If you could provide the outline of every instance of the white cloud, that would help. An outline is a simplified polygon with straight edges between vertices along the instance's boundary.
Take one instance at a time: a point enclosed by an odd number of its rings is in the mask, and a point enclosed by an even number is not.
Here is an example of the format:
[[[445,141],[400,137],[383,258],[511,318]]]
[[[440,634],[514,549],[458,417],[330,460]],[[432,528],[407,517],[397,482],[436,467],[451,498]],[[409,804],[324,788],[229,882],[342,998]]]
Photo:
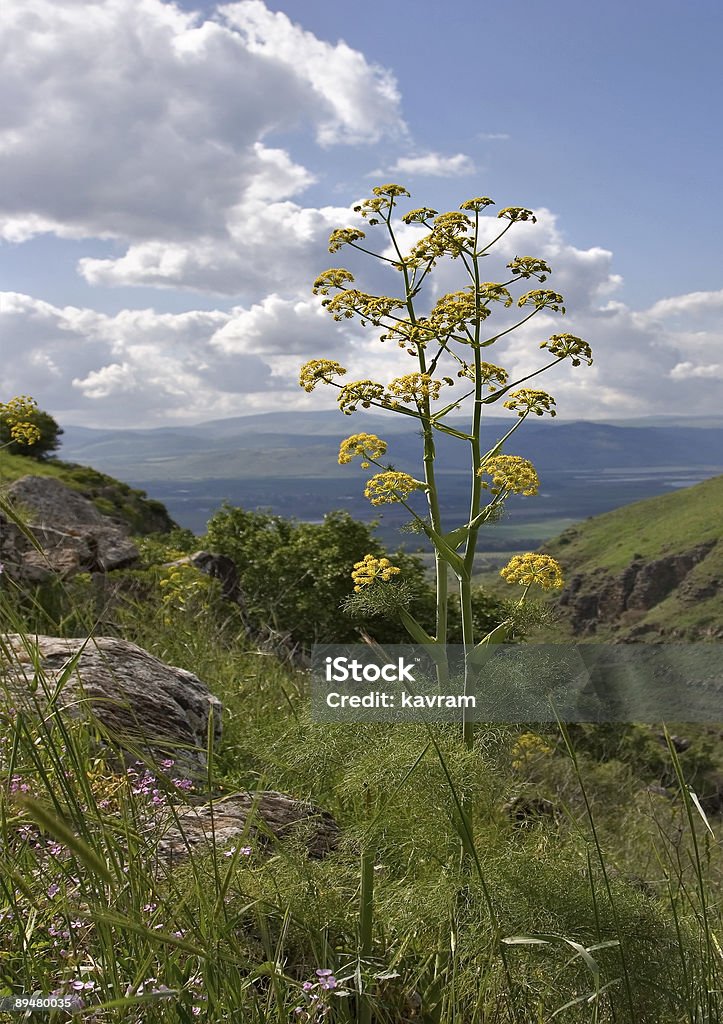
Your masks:
[[[220,7],[220,13],[241,35],[249,53],[260,55],[294,69],[303,81],[309,83],[327,108],[318,113],[318,138],[321,143],[327,145],[343,142],[353,143],[376,141],[389,131],[398,136],[406,132],[398,112],[400,97],[393,74],[377,65],[370,65],[363,55],[342,41],[333,46],[320,40],[291,21],[284,12],[272,12],[259,0],[244,0]]]
[[[168,262],[193,263],[194,247],[221,243],[228,251],[255,244],[233,228],[257,203],[297,196],[314,178],[283,150],[267,144],[269,134],[303,129],[323,145],[369,142],[404,132],[394,78],[343,43],[329,44],[296,26],[282,13],[272,13],[258,0],[230,4],[214,19],[188,13],[163,0],[97,0],[93,3],[46,0],[4,0],[0,14],[0,154],[0,236],[15,242],[47,230],[67,238],[106,237],[131,242],[130,259],[140,246],[150,284],[176,278],[152,247],[169,246]],[[83,267],[92,280],[93,268]]]
[[[681,362],[676,365],[670,373],[670,378],[677,381],[694,379],[699,378],[711,378],[715,380],[723,380],[723,364],[696,365],[690,362]]]
[[[420,176],[443,177],[456,177],[468,175],[475,171],[474,163],[468,155],[460,153],[450,156],[446,156],[435,151],[413,156],[401,157],[392,165],[384,170],[378,169],[369,173],[368,177],[375,177],[383,173]]]
[[[333,322],[313,298],[288,300],[273,294],[249,308],[159,314],[151,309],[124,310],[114,315],[73,307],[60,307],[17,293],[0,293],[0,361],[4,364],[3,395],[30,393],[62,422],[138,425],[159,424],[170,418],[187,421],[241,414],[252,402],[274,404],[279,379],[295,399],[300,364],[317,353],[353,346],[353,328]]]

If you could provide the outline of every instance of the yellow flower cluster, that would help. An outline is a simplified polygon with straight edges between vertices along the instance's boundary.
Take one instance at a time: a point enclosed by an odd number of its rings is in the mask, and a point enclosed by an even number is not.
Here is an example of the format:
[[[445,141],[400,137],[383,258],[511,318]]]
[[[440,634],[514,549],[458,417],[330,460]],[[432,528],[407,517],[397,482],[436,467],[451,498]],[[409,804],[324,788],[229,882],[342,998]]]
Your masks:
[[[434,220],[432,232],[425,236],[412,248],[409,261],[412,265],[427,262],[433,263],[440,257],[447,254],[456,259],[470,242],[467,233],[472,226],[472,221],[467,215],[461,212],[452,211],[438,215]]]
[[[312,289],[312,293],[316,295],[320,294],[327,295],[331,288],[343,288],[346,283],[350,283],[354,281],[354,277],[352,273],[344,268],[330,268],[318,276],[314,282]]]
[[[372,324],[379,325],[383,317],[389,316],[392,310],[404,307],[404,302],[400,299],[388,296],[376,296],[353,289],[346,289],[341,291],[333,298],[323,300],[322,304],[332,315],[334,320],[338,321],[358,315],[362,318],[363,326],[367,318]]]
[[[365,587],[379,580],[386,582],[402,571],[398,568],[392,565],[388,558],[379,559],[369,553],[360,561],[355,564],[351,575],[355,585],[353,590],[358,593]]]
[[[330,383],[330,377],[344,375],[348,371],[336,361],[325,359],[313,359],[301,366],[299,381],[300,386],[307,392],[312,392],[318,382]]]
[[[426,319],[422,318],[413,323],[409,318],[400,319],[384,334],[380,335],[379,341],[383,342],[387,340],[396,338],[399,347],[407,350],[410,355],[416,355],[418,350],[424,348],[429,341],[433,341],[438,337],[438,333]]]
[[[355,228],[341,228],[333,231],[329,238],[328,251],[332,253],[336,252],[345,244],[351,244],[366,237],[364,232]]]
[[[573,366],[579,366],[584,360],[588,365],[592,365],[592,351],[589,343],[571,334],[557,334],[551,336],[548,341],[542,342],[539,347],[548,349],[553,355],[563,358],[570,357]]]
[[[490,311],[485,307],[479,307],[475,299],[473,285],[462,290],[442,295],[436,303],[430,314],[429,321],[439,335],[446,335],[478,316],[483,319],[489,315]]]
[[[401,219],[405,224],[420,223],[425,223],[429,220],[438,215],[438,211],[431,208],[423,207],[408,211]]]
[[[38,426],[29,420],[38,410],[37,402],[31,396],[21,395],[11,399],[6,403],[0,403],[0,417],[10,428],[9,432],[12,441],[29,446],[38,442],[42,438],[42,433]]]
[[[443,383],[453,384],[452,378],[434,379],[427,373],[414,372],[392,380],[388,387],[388,393],[391,398],[397,398],[407,402],[420,401],[426,398],[438,400]]]
[[[15,423],[10,427],[10,435],[13,441],[27,446],[31,446],[41,440],[42,432],[36,425],[26,421]]]
[[[373,198],[364,200],[361,204],[354,207],[354,211],[361,214],[372,225],[378,224],[379,220],[376,215],[384,212],[394,205],[394,199],[403,196],[409,197],[410,193],[401,185],[391,183],[372,188]]]
[[[498,389],[498,385],[503,386],[507,383],[508,377],[508,372],[503,368],[483,361],[480,365],[480,379],[483,384],[487,384],[490,392],[494,392]],[[475,366],[462,362],[462,368],[457,375],[459,377],[466,377],[473,381],[475,380]]]
[[[528,496],[537,494],[539,486],[539,479],[533,464],[528,460],[518,456],[500,455],[488,459],[480,463],[477,473],[479,477],[488,476],[493,480],[491,484],[484,480],[481,487],[491,490],[492,494],[497,495],[504,492],[511,492]]]
[[[368,459],[375,459],[385,454],[387,447],[387,443],[374,434],[364,433],[359,433],[346,438],[340,445],[338,460],[339,464],[348,464],[356,456],[361,456],[364,460],[361,464],[361,468],[369,468]]]
[[[506,308],[510,307],[513,301],[509,290],[502,284],[495,282],[482,282],[479,287],[478,294],[480,299],[485,302],[493,300],[496,301],[502,301]]]
[[[537,310],[547,308],[553,311],[558,311],[565,315],[565,309],[563,296],[551,290],[536,289],[522,295],[518,300],[518,306],[522,307],[526,305],[533,304]]]
[[[536,218],[531,210],[525,208],[515,207],[507,207],[498,212],[498,218],[507,219],[513,222],[526,221],[530,220],[536,224]]]
[[[553,753],[552,749],[541,737],[534,733],[528,732],[520,735],[511,749],[512,760],[511,765],[516,771],[521,771],[534,762],[549,756]]]
[[[405,500],[412,492],[425,486],[407,473],[390,470],[371,477],[365,489],[365,495],[373,505],[377,505]]]
[[[465,201],[460,206],[460,210],[469,211],[479,211],[490,205],[494,205],[494,201],[488,197],[475,197]]]
[[[562,587],[564,582],[561,567],[557,561],[551,557],[543,554],[527,553],[514,556],[504,568],[500,571],[500,575],[509,583],[518,583],[526,586],[534,583],[545,589],[558,589]]]
[[[518,411],[518,416],[523,416],[530,412],[540,416],[547,410],[553,418],[556,414],[554,398],[542,390],[528,389],[520,389],[514,392],[510,392],[510,399],[502,404],[505,408]]]
[[[531,276],[537,278],[541,283],[545,281],[548,274],[552,272],[549,265],[546,261],[534,257],[527,256],[523,257],[516,257],[506,265],[519,277],[529,279]]]
[[[373,402],[386,405],[384,386],[380,383],[366,379],[345,384],[339,392],[338,403],[341,410],[346,415],[351,415],[356,409],[360,402],[363,408],[369,408]]]

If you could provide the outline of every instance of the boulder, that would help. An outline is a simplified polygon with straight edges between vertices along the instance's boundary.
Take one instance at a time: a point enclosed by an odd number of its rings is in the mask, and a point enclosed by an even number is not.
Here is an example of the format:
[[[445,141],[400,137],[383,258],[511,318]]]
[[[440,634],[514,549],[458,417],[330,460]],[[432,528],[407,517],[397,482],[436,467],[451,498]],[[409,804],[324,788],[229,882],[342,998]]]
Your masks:
[[[81,572],[100,572],[129,567],[138,561],[139,553],[125,524],[102,514],[89,499],[52,477],[26,476],[16,481],[7,488],[3,496],[5,500],[20,516],[35,538],[36,545],[10,516],[0,513],[0,559],[9,575],[21,583],[36,584],[45,582],[55,577],[67,578]]]
[[[211,803],[186,809],[175,808],[171,816],[157,818],[156,825],[164,825],[162,836],[157,847],[158,860],[172,865],[181,861],[192,851],[204,852],[214,845],[220,849],[236,839],[253,841],[256,846],[273,846],[274,841],[296,837],[304,842],[310,857],[321,858],[336,848],[339,836],[339,826],[330,814],[313,805],[275,791],[243,792],[226,796]]]
[[[203,778],[209,716],[213,718],[214,746],[221,740],[222,705],[203,682],[190,672],[170,666],[136,645],[120,639],[106,637],[63,639],[45,636],[27,637],[8,635],[0,639],[0,700],[8,693],[15,706],[47,713],[52,698],[53,708],[72,717],[91,716],[109,733],[113,744],[122,750],[126,764],[132,764],[141,756],[153,760],[172,759],[176,762],[174,774]],[[56,698],[55,687],[61,687]]]

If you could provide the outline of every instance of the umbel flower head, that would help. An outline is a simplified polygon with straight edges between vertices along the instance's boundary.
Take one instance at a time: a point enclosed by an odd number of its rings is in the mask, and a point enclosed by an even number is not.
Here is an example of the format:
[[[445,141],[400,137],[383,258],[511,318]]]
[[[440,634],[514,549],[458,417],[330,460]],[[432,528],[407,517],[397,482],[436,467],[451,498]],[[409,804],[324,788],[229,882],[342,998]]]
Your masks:
[[[351,415],[356,409],[359,403],[364,408],[369,408],[373,402],[386,405],[384,387],[381,383],[366,379],[348,383],[341,388],[338,398],[339,408],[347,415]]]
[[[503,368],[487,362],[480,362],[479,373],[480,379],[483,384],[487,385],[489,392],[493,393],[498,390],[498,386],[504,386],[507,382],[509,376],[507,371]],[[466,377],[473,381],[476,379],[476,374],[475,367],[462,361],[462,367],[458,372],[457,377]]]
[[[356,456],[361,456],[364,460],[361,464],[361,468],[369,468],[368,459],[376,459],[385,454],[387,449],[387,443],[374,434],[364,433],[359,433],[346,438],[340,445],[338,460],[339,464],[347,464]]]
[[[378,581],[387,582],[402,571],[398,568],[392,565],[388,558],[378,558],[368,553],[361,561],[355,563],[352,573],[352,578],[355,584],[354,589],[357,594],[365,587]]]
[[[28,418],[33,416],[38,410],[37,403],[31,396],[21,395],[11,399],[6,403],[0,403],[0,416],[10,428],[10,436],[13,441],[30,446],[38,442],[42,436],[42,432],[35,423],[30,422]]]
[[[392,380],[388,387],[388,394],[392,399],[397,398],[407,402],[415,401],[419,402],[426,398],[439,399],[442,383],[453,384],[452,378],[434,379],[427,373],[414,372]]]
[[[552,335],[548,340],[541,343],[539,347],[547,349],[554,355],[560,358],[570,357],[573,366],[579,366],[583,360],[589,365],[593,363],[591,347],[587,342],[569,333]]]
[[[325,359],[313,359],[301,366],[299,381],[300,386],[307,392],[312,392],[318,382],[331,383],[331,377],[345,375],[347,370],[336,361]]]
[[[545,589],[560,589],[564,583],[561,566],[553,557],[542,554],[526,553],[514,556],[504,568],[500,571],[500,575],[509,583],[517,583],[527,586],[535,583]]]
[[[518,412],[518,416],[522,417],[531,412],[541,417],[546,410],[553,418],[556,414],[554,398],[542,390],[528,389],[524,388],[510,393],[509,399],[503,403],[504,407]]]
[[[528,496],[537,494],[539,486],[539,480],[536,470],[530,461],[518,456],[506,455],[501,455],[482,461],[477,471],[477,475],[483,478],[487,476],[491,478],[491,483],[483,479],[481,486],[495,495],[506,492],[512,492]]]
[[[426,486],[421,482],[416,480],[407,473],[391,470],[377,474],[370,478],[365,489],[365,495],[374,506],[386,503],[393,503],[405,500],[412,492]]]

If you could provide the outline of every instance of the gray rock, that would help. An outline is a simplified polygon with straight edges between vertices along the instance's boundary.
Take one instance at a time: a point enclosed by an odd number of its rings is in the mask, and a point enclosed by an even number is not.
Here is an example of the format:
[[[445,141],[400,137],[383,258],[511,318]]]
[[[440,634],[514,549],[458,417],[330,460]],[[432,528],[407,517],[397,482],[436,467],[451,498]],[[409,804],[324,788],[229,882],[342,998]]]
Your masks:
[[[235,839],[248,840],[262,846],[295,836],[303,840],[311,857],[321,858],[337,847],[340,830],[333,816],[317,807],[276,791],[238,792],[205,805],[186,809],[176,809],[171,816],[160,814],[153,827],[162,827],[162,836],[156,848],[159,860],[172,865],[185,859],[190,851],[207,852],[214,844],[219,850]]]
[[[102,572],[131,566],[139,560],[139,553],[125,524],[104,515],[84,496],[51,477],[27,476],[12,483],[3,494],[4,499],[22,519],[34,537],[36,543],[7,515],[0,514],[0,557],[9,575],[21,583],[36,584],[45,582],[54,577],[67,578],[81,572]]]
[[[0,700],[5,700],[6,691],[15,705],[46,714],[55,688],[61,686],[53,705],[58,711],[71,717],[90,716],[109,733],[113,743],[122,750],[127,765],[141,757],[158,760],[169,758],[176,760],[175,774],[201,775],[205,764],[209,716],[213,718],[214,745],[221,740],[222,704],[196,676],[185,670],[168,665],[139,647],[126,641],[109,637],[62,639],[45,636],[27,637],[11,634],[0,639]],[[38,678],[42,682],[31,692]],[[41,673],[34,671],[36,662]]]

